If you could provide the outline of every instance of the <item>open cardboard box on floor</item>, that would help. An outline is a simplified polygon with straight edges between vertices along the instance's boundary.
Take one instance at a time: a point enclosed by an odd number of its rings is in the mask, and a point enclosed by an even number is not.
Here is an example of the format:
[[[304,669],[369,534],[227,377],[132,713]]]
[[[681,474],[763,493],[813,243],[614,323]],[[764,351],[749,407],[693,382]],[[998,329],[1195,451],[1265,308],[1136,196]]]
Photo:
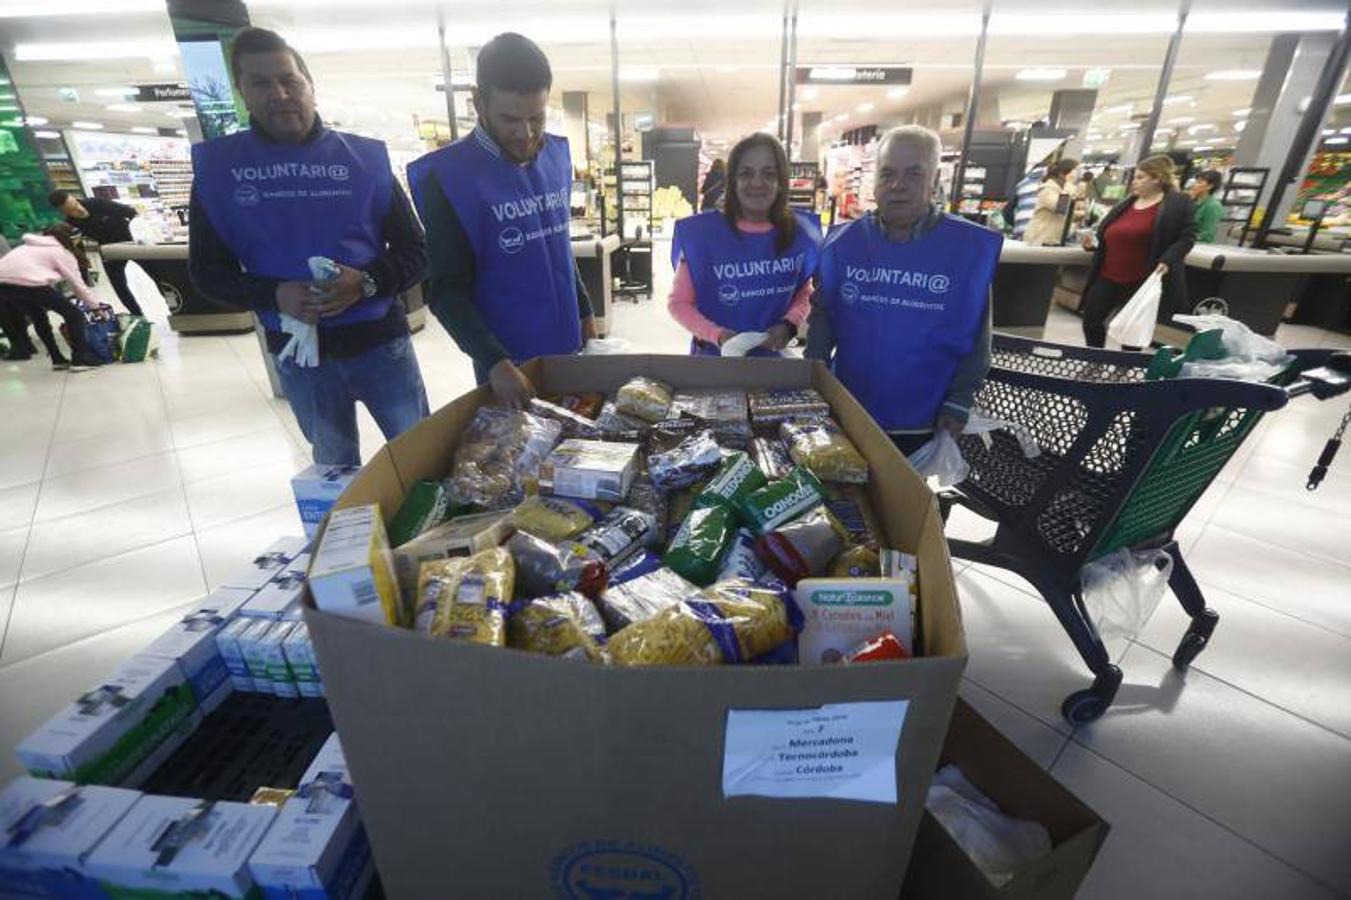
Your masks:
[[[939,765],[955,764],[971,782],[1007,815],[1040,823],[1049,830],[1053,847],[1050,854],[1027,865],[1002,887],[995,887],[933,816],[924,814],[901,895],[902,900],[941,898],[950,900],[1071,900],[1086,876],[1109,831],[1109,825],[962,700],[957,699]]]
[[[816,387],[868,461],[873,472],[868,491],[888,545],[919,557],[919,659],[852,666],[749,666],[619,669],[447,640],[327,615],[309,607],[305,614],[382,879],[390,897],[661,897],[665,900],[742,897],[894,898],[900,888],[966,659],[966,645],[937,501],[874,422],[823,365],[801,361],[639,356],[543,358],[525,368],[540,392],[613,391],[630,378],[645,374],[682,389]],[[896,758],[897,802],[723,796],[724,730],[730,710],[794,710],[844,702],[908,700]],[[339,500],[338,508],[377,503],[388,523],[414,480],[446,476],[458,437],[490,392],[481,388],[456,400],[378,452]]]

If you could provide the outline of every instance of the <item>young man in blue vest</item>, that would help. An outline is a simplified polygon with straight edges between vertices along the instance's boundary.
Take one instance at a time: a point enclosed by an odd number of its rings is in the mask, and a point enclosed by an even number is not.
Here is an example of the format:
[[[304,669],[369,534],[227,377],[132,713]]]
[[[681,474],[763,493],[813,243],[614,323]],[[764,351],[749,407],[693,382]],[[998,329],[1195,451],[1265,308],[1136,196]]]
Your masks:
[[[250,129],[193,146],[194,183],[190,211],[190,273],[198,289],[221,304],[255,311],[264,325],[269,353],[278,354],[289,340],[280,313],[317,326],[319,364],[301,367],[294,359],[275,359],[281,385],[318,464],[360,465],[356,402],[363,402],[387,438],[393,439],[428,414],[428,403],[403,308],[396,295],[422,280],[426,265],[425,238],[404,192],[395,181],[384,143],[328,129],[316,113],[313,82],[302,58],[277,33],[250,28],[236,36],[231,59],[233,75],[250,114]],[[332,282],[314,283],[307,260],[318,255],[337,262],[340,273]]]
[[[991,287],[1002,245],[1000,234],[943,212],[934,204],[941,147],[937,134],[918,126],[902,126],[887,133],[879,144],[875,188],[876,210],[831,233],[821,250],[820,282],[809,321],[807,357],[830,362],[836,375],[907,455],[922,446],[938,427],[958,434],[964,429],[971,404],[990,364]]]
[[[471,135],[414,161],[408,168],[410,187],[427,232],[429,255],[429,307],[473,364],[478,384],[489,383],[500,402],[522,408],[536,391],[518,364],[537,356],[576,353],[595,333],[591,306],[572,253],[569,228],[572,169],[567,139],[545,133],[544,126],[553,73],[540,47],[519,34],[503,33],[489,41],[478,54],[474,102],[479,122]]]

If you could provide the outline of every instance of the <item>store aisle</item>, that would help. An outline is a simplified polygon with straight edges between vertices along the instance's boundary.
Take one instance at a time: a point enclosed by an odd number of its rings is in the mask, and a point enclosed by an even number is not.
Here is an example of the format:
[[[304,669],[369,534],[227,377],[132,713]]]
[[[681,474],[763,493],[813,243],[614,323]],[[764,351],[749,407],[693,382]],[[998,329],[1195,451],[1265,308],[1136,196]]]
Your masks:
[[[1303,491],[1304,476],[1345,405],[1302,402],[1267,419],[1181,530],[1193,567],[1222,619],[1212,644],[1184,678],[1172,673],[1168,660],[1185,624],[1170,596],[1137,640],[1111,646],[1126,675],[1117,706],[1099,723],[1071,732],[1057,713],[1064,694],[1087,684],[1087,673],[1051,615],[1026,584],[1004,572],[957,563],[971,656],[962,693],[986,716],[1111,822],[1114,830],[1081,896],[1333,897],[1351,891],[1351,858],[1344,853],[1351,817],[1343,798],[1351,794],[1351,576],[1345,538],[1351,525],[1351,462],[1344,458],[1315,495]],[[275,535],[300,532],[288,479],[308,458],[286,404],[271,397],[254,337],[179,339],[166,332],[159,361],[71,376],[51,372],[39,361],[0,365],[0,419],[13,424],[0,448],[0,780],[19,771],[11,751],[18,739],[172,621],[182,609]],[[434,322],[414,339],[434,409],[471,387],[469,364]],[[649,352],[683,352],[688,342],[657,300],[613,307],[612,333]],[[1288,329],[1280,336],[1291,346],[1351,340],[1309,329]],[[1056,309],[1047,337],[1077,341],[1078,319]],[[378,432],[362,413],[366,455],[378,448]],[[979,524],[959,516],[950,528],[974,534]]]

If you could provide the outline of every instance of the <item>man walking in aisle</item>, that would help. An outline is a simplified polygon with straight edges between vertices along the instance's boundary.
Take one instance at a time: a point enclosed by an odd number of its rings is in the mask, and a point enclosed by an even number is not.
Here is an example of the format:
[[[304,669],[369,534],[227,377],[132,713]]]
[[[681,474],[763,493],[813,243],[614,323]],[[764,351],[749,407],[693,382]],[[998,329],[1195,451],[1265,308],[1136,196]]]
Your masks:
[[[1000,234],[944,212],[934,204],[941,146],[937,133],[912,124],[890,130],[879,142],[875,191],[877,210],[831,233],[821,250],[819,289],[813,297],[806,356],[831,363],[835,373],[906,455],[922,447],[938,428],[958,435],[965,427],[970,407],[989,367],[991,338],[991,287],[1003,243]]]
[[[133,241],[128,223],[139,214],[134,208],[114,201],[97,198],[78,198],[63,190],[55,190],[48,197],[50,205],[64,214],[66,222],[79,231],[81,236],[103,245]],[[126,276],[127,260],[110,260],[103,258],[103,268],[114,291],[127,312],[140,317],[143,312],[129,287]]]
[[[231,69],[250,114],[250,129],[193,146],[194,182],[190,213],[190,270],[196,288],[221,304],[255,311],[264,325],[269,353],[279,354],[290,340],[282,318],[317,326],[318,364],[301,366],[296,359],[274,357],[284,392],[319,465],[359,465],[360,457],[355,403],[363,402],[387,439],[393,439],[427,415],[428,403],[403,308],[395,295],[422,280],[426,262],[424,234],[395,178],[384,143],[328,129],[316,113],[313,81],[301,56],[274,32],[248,28],[234,39]],[[331,281],[315,282],[307,260],[321,256],[337,263],[339,274]]]
[[[519,34],[504,33],[487,42],[478,55],[474,102],[479,122],[471,135],[415,161],[408,169],[411,190],[427,231],[429,254],[429,306],[461,349],[472,358],[477,383],[490,383],[500,402],[523,407],[536,390],[517,366],[534,356],[577,353],[585,339],[596,337],[590,303],[572,254],[569,227],[572,168],[567,139],[543,131],[553,72],[538,45]]]

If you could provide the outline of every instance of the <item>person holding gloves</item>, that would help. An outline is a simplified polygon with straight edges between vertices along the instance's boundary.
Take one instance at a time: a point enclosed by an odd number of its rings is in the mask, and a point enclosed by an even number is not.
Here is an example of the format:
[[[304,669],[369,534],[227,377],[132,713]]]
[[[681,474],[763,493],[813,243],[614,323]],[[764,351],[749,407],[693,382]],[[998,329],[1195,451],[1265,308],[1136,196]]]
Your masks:
[[[1159,321],[1168,321],[1172,314],[1186,309],[1188,295],[1185,280],[1185,259],[1197,239],[1192,200],[1176,189],[1174,162],[1164,154],[1143,159],[1137,166],[1131,182],[1131,193],[1104,216],[1095,235],[1084,235],[1083,247],[1095,251],[1081,305],[1083,331],[1087,347],[1105,347],[1107,322],[1114,312],[1129,301],[1153,271],[1162,274],[1163,290],[1159,308]]]
[[[255,28],[242,31],[234,39],[230,63],[250,116],[249,129],[193,145],[194,182],[191,196],[189,270],[198,291],[224,306],[253,310],[261,319],[283,390],[319,465],[360,465],[356,402],[363,402],[387,439],[398,437],[428,414],[428,402],[403,307],[396,295],[422,280],[426,262],[423,232],[393,174],[383,142],[328,129],[316,113],[313,81],[302,57],[275,32]],[[316,326],[317,360],[288,357],[287,344],[306,331],[300,323]],[[336,262],[336,276],[320,281],[308,261],[317,256]]]
[[[85,310],[93,310],[100,304],[82,280],[68,225],[58,224],[46,229],[42,235],[25,234],[22,243],[0,257],[0,310],[4,316],[3,329],[13,344],[7,360],[23,360],[31,357],[25,319],[31,320],[38,337],[48,352],[55,369],[81,372],[101,364],[90,355],[86,340],[85,319],[78,308],[54,287],[63,280],[68,284]],[[68,360],[56,341],[48,319],[48,311],[56,312],[65,322],[74,358]]]
[[[808,325],[807,358],[825,361],[905,454],[914,453],[940,428],[956,435],[964,429],[972,403],[989,367],[991,334],[991,288],[1002,245],[1001,234],[946,213],[934,203],[938,185],[941,142],[936,132],[909,124],[887,131],[878,146],[875,188],[876,210],[830,233],[821,250],[818,284]]]
[[[722,344],[739,333],[764,333],[768,336],[747,355],[778,356],[800,330],[808,315],[821,238],[817,225],[788,208],[788,160],[780,143],[768,134],[756,133],[738,142],[729,156],[730,183],[722,211],[713,209],[677,221],[671,254],[676,276],[667,306],[674,319],[693,334],[691,354],[719,356]]]
[[[407,171],[415,203],[427,230],[429,253],[429,307],[461,349],[472,358],[477,383],[489,383],[500,403],[522,408],[535,394],[535,388],[518,366],[536,356],[578,353],[585,340],[596,337],[591,305],[573,256],[569,230],[572,166],[567,139],[543,131],[553,75],[547,58],[536,44],[520,34],[501,33],[479,50],[474,98],[479,123],[470,135],[414,161]]]
[[[1065,221],[1075,200],[1075,190],[1070,179],[1079,162],[1073,159],[1061,159],[1049,167],[1038,191],[1031,219],[1023,236],[1023,241],[1030,246],[1059,245],[1064,234]]]

